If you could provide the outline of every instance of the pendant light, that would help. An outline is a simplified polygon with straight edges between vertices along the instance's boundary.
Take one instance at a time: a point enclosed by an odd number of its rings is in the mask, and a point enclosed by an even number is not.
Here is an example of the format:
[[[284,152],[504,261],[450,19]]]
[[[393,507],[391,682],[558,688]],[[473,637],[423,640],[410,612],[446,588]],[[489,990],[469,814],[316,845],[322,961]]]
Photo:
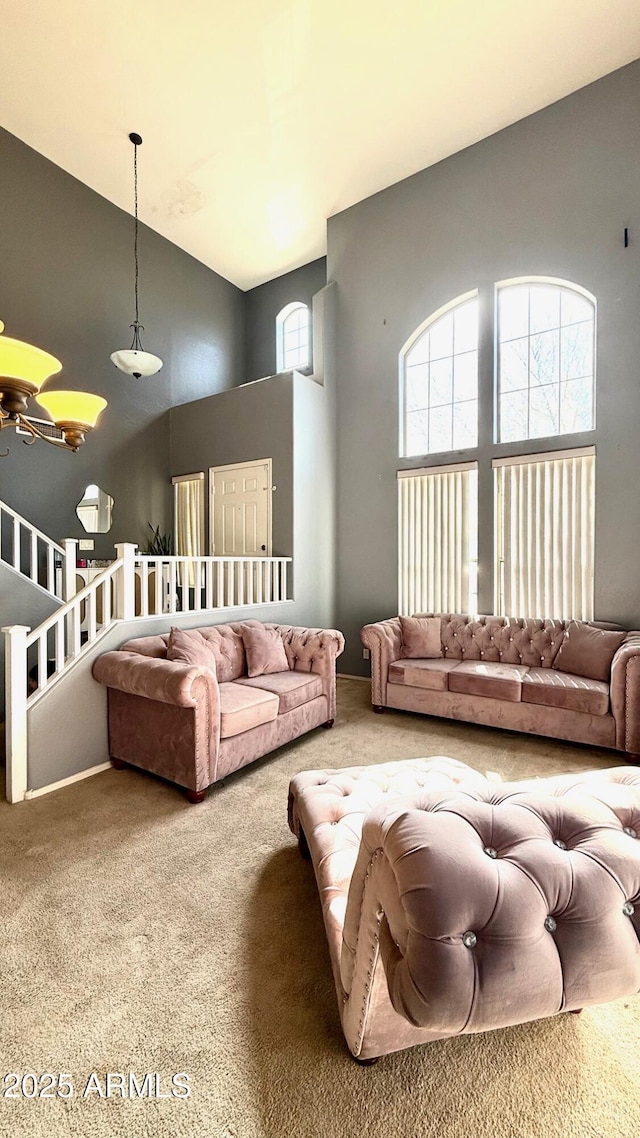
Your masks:
[[[133,338],[131,348],[117,351],[110,356],[111,360],[121,371],[136,378],[152,376],[159,371],[162,366],[162,360],[158,357],[143,350],[140,334],[144,329],[139,320],[138,282],[139,274],[138,251],[138,195],[137,150],[142,143],[142,137],[136,133],[130,133],[129,138],[134,147],[134,204],[135,208],[134,247],[135,281],[134,287],[135,295],[135,320],[130,326],[133,330]]]

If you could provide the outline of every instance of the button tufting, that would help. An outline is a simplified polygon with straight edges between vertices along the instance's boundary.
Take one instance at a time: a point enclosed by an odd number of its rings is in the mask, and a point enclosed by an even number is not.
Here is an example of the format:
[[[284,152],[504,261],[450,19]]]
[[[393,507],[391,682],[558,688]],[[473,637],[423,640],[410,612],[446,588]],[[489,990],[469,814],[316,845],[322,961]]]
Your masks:
[[[629,917],[633,916],[635,911],[635,907],[632,902],[628,901],[623,904],[623,914]]]
[[[472,948],[476,946],[477,942],[477,938],[476,934],[472,931],[468,931],[463,934],[462,939],[464,946],[468,948]]]
[[[492,859],[496,859],[498,856],[497,850],[495,848],[486,846],[488,847],[484,847],[484,853]]]
[[[623,830],[624,833],[631,837],[636,838],[637,834],[635,830],[631,827],[625,826]]]
[[[549,915],[545,918],[544,925],[548,932],[553,932],[556,930],[557,926],[556,922],[553,916]]]
[[[556,840],[555,838],[553,844],[559,848],[563,850],[566,850],[566,845],[563,840],[562,840],[558,838]]]

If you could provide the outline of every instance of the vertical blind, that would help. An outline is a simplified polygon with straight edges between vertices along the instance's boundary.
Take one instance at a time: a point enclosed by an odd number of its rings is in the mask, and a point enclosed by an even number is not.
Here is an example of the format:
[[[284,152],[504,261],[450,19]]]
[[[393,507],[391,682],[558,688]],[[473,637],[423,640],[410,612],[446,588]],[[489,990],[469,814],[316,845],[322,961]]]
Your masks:
[[[175,553],[179,556],[204,556],[204,472],[192,475],[173,478],[174,490]],[[188,581],[180,581],[183,586],[188,585],[192,587],[196,584],[194,567],[190,566],[187,573]]]
[[[497,613],[508,616],[568,619],[592,619],[594,612],[594,526],[595,504],[595,448],[577,451],[494,461],[496,501],[496,583]]]
[[[421,611],[464,612],[474,610],[473,598],[477,557],[477,463],[471,463],[458,466],[398,473],[399,507],[399,613],[405,615]]]

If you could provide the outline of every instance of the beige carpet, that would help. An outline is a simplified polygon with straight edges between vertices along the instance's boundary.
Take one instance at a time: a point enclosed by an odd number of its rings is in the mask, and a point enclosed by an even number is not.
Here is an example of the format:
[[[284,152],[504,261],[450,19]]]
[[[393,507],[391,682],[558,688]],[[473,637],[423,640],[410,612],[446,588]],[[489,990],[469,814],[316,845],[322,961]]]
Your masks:
[[[170,1138],[349,1138],[356,1135],[449,1138],[632,1138],[640,1130],[640,998],[485,1035],[463,1037],[387,1057],[371,1068],[358,1067],[343,1044],[312,870],[301,858],[285,823],[288,779],[298,770],[446,753],[507,778],[619,764],[615,755],[502,732],[397,713],[373,716],[365,683],[340,681],[338,721],[331,732],[318,731],[229,779],[199,807],[191,807],[173,788],[140,773],[110,771],[51,795],[12,808],[0,802],[0,872],[5,878],[2,893],[0,1052],[4,1071],[70,1072],[76,1091],[72,1100],[0,1101],[0,1135],[21,1138],[166,1136]],[[164,1092],[174,1071],[191,1075],[191,1098],[127,1101],[80,1097],[91,1072],[158,1072]]]

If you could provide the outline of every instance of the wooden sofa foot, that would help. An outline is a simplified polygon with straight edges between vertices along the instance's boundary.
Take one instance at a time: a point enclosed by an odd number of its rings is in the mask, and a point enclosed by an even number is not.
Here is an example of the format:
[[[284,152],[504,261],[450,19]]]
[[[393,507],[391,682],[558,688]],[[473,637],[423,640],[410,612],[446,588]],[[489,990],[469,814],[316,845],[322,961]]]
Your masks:
[[[378,1061],[379,1057],[362,1058],[354,1056],[356,1062],[361,1066],[365,1067],[375,1065]]]
[[[582,1013],[583,1009],[579,1008],[580,1009],[570,1009],[570,1014],[578,1015]]]
[[[373,705],[373,709],[375,713],[379,714],[383,714],[385,711],[385,707],[380,705]]]
[[[321,725],[324,729],[329,729],[333,727],[335,721],[334,719],[330,719]]]
[[[640,766],[640,754],[631,752],[625,752],[624,755],[625,760],[630,764]]]
[[[128,764],[124,761],[118,758],[111,757],[111,764],[114,769],[119,770],[126,769]]]
[[[311,860],[311,857],[307,841],[303,830],[301,828],[298,840],[298,848],[301,855],[305,860]]]
[[[197,804],[201,803],[204,799],[206,795],[206,790],[201,790],[197,791],[195,790],[187,789],[186,794],[188,801],[192,804]]]

